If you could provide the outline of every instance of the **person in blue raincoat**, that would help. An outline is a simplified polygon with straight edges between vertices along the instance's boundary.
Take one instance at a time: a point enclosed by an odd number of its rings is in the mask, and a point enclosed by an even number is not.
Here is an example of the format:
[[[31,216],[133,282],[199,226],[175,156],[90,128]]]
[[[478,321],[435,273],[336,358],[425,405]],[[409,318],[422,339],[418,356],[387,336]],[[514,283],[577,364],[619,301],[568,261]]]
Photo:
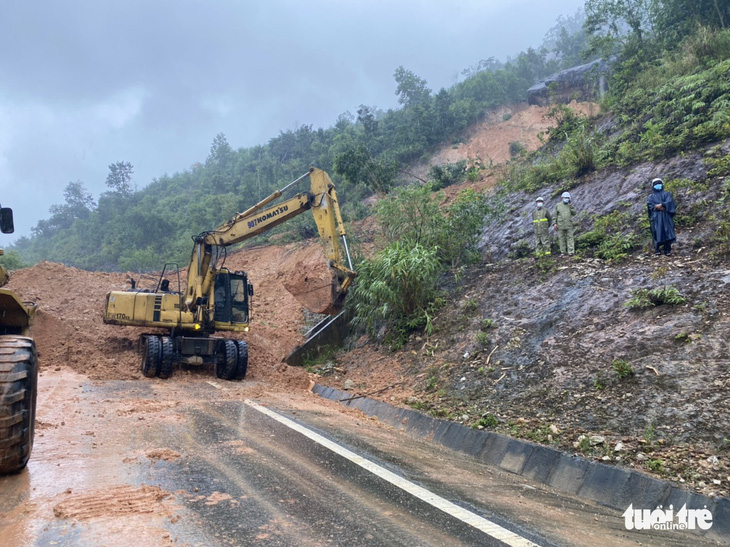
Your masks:
[[[656,178],[652,181],[653,191],[648,197],[647,208],[655,253],[657,255],[663,254],[667,256],[671,255],[671,246],[676,240],[674,225],[674,217],[676,213],[676,205],[671,193],[664,190],[664,184],[661,178]]]

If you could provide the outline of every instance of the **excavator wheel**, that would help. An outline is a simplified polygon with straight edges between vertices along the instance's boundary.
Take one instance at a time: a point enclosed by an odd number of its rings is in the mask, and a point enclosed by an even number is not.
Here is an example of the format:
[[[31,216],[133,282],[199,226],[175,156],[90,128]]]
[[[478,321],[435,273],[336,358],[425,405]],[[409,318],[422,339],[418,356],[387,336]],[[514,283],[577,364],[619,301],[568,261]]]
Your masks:
[[[142,341],[142,360],[141,369],[144,376],[150,378],[159,376],[160,372],[161,359],[160,358],[160,338],[152,335],[144,335]]]
[[[36,348],[33,339],[17,336],[0,336],[0,474],[14,473],[22,470],[27,464],[33,446],[38,373]]]
[[[232,340],[223,340],[219,347],[219,355],[216,364],[216,376],[221,379],[232,380],[236,372],[237,360],[238,354],[236,342]]]
[[[234,377],[235,380],[242,380],[245,376],[247,371],[248,363],[248,347],[246,341],[237,341],[237,348],[238,350],[236,371]]]
[[[161,337],[161,355],[159,371],[159,378],[166,379],[171,377],[173,373],[173,340],[169,337]]]

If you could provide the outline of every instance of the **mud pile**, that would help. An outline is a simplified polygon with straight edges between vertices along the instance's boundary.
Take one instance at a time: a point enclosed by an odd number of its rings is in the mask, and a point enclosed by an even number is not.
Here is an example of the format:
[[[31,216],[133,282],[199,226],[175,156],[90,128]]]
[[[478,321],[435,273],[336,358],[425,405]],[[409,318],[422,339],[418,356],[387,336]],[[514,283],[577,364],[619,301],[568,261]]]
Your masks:
[[[42,262],[32,267],[13,272],[9,285],[22,299],[35,301],[39,306],[32,332],[37,343],[42,371],[68,367],[93,379],[128,379],[141,377],[137,340],[146,329],[105,325],[102,320],[106,292],[114,290],[124,290],[130,287],[129,278],[136,278],[138,288],[155,288],[157,276],[132,274],[90,272],[50,262]],[[308,382],[305,372],[281,364],[282,359],[301,342],[301,330],[305,323],[302,306],[284,287],[285,282],[300,288],[306,285],[305,277],[315,279],[329,273],[320,245],[316,240],[279,247],[252,248],[229,254],[224,264],[230,269],[248,271],[256,293],[252,300],[251,331],[240,337],[248,342],[250,359],[247,379],[288,382],[293,379],[304,388]],[[177,277],[171,275],[171,286],[176,289]],[[181,283],[185,284],[185,274],[181,271]]]
[[[457,162],[461,160],[473,161],[478,159],[486,167],[503,164],[511,159],[510,146],[512,142],[521,144],[527,152],[531,152],[543,146],[539,135],[555,124],[553,120],[545,117],[550,108],[533,105],[520,104],[508,107],[501,107],[490,112],[484,120],[467,130],[463,141],[456,145],[446,146],[429,159],[428,164],[418,166],[413,172],[422,178],[427,178],[429,166]],[[599,105],[592,103],[577,103],[573,101],[569,106],[575,112],[591,116],[599,113]]]

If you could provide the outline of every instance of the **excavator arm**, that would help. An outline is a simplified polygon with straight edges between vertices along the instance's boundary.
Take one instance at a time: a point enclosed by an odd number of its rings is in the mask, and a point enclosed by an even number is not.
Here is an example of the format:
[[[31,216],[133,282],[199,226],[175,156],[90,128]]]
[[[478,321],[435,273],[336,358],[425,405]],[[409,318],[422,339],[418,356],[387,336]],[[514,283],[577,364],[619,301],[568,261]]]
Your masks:
[[[308,210],[312,211],[330,268],[333,270],[331,311],[341,307],[342,301],[355,275],[350,261],[341,214],[334,185],[326,172],[316,168],[310,168],[309,172],[245,211],[236,215],[216,229],[202,233],[194,238],[194,246],[188,270],[188,278],[184,307],[197,315],[204,313],[202,304],[210,293],[218,271],[215,265],[215,258],[218,254],[217,248],[226,247],[249,239],[291,219]],[[310,189],[282,202],[270,205],[288,189],[305,179],[310,178]],[[342,238],[348,265],[344,265],[338,238]]]

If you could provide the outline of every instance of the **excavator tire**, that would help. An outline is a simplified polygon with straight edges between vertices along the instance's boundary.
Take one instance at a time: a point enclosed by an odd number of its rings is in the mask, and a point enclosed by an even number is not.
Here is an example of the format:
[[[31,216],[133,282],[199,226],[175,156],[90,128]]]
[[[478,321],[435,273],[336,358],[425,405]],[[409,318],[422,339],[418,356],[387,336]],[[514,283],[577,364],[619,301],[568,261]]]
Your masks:
[[[219,353],[219,358],[216,363],[216,376],[221,379],[230,380],[234,378],[236,371],[238,354],[236,342],[232,340],[224,340],[220,345]]]
[[[144,376],[150,378],[159,376],[160,372],[161,359],[160,358],[160,338],[152,335],[144,335],[142,342],[142,358],[141,369]]]
[[[247,371],[248,363],[248,347],[246,341],[237,341],[237,347],[238,351],[236,371],[234,377],[235,380],[240,380],[244,379]]]
[[[171,377],[173,373],[173,340],[169,337],[161,337],[161,355],[159,371],[159,378],[166,379]]]
[[[0,336],[0,474],[5,474],[19,472],[27,465],[33,445],[36,403],[38,370],[36,348],[33,340],[27,337],[9,336]]]

